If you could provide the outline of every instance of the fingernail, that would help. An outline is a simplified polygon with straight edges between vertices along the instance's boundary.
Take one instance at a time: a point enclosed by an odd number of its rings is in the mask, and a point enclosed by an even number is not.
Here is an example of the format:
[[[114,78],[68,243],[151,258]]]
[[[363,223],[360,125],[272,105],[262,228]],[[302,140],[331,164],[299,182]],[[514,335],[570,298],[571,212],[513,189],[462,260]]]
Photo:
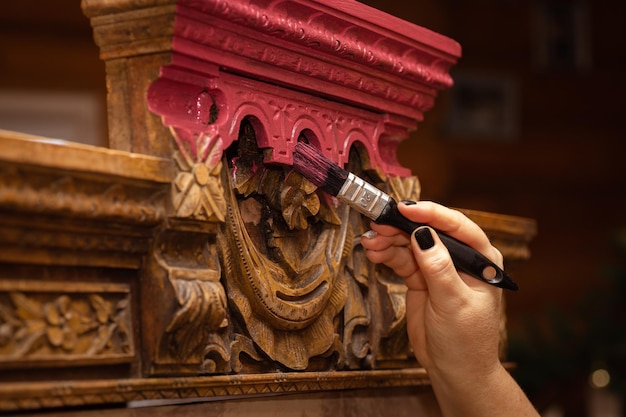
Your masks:
[[[416,203],[416,201],[410,200],[403,200],[400,202],[406,205],[415,205]]]
[[[425,250],[432,248],[434,245],[434,240],[431,232],[428,227],[421,227],[416,230],[413,235],[420,249]]]
[[[368,230],[368,231],[362,234],[362,237],[369,239],[373,238],[377,236],[377,232],[373,230]]]

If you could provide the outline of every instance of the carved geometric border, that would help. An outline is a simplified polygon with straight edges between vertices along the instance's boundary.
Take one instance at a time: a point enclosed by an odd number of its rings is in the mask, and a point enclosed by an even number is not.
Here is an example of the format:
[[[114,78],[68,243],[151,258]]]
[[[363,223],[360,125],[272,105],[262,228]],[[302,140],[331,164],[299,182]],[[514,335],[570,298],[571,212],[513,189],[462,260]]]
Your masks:
[[[410,368],[412,369],[359,371],[285,373],[200,377],[108,380],[86,381],[16,383],[0,385],[0,410],[20,410],[55,407],[121,403],[133,401],[251,395],[312,392],[316,391],[421,386],[430,384],[424,368]]]

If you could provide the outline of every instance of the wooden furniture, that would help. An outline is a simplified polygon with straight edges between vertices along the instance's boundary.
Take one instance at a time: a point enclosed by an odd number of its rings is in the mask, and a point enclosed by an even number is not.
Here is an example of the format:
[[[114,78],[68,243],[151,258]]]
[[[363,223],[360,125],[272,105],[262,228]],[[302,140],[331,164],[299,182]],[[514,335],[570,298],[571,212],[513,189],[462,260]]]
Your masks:
[[[437,415],[425,372],[415,361],[405,336],[404,283],[388,269],[367,263],[358,240],[369,222],[327,196],[290,169],[292,147],[301,138],[317,144],[327,156],[380,186],[399,199],[419,199],[419,180],[396,161],[396,148],[433,105],[438,91],[453,85],[448,71],[461,53],[457,42],[352,1],[118,0],[83,0],[82,7],[91,22],[107,71],[110,150],[0,131],[0,410],[57,409],[66,414],[75,407],[106,406],[113,415],[127,415],[121,405],[163,400],[226,398],[234,411],[250,395],[267,404],[294,404],[287,398],[266,395],[292,393],[332,404],[362,404],[364,395],[405,404],[404,411]],[[479,212],[468,212],[490,235],[509,261],[528,257],[526,245],[535,230],[531,220]],[[212,413],[205,405],[196,412]]]

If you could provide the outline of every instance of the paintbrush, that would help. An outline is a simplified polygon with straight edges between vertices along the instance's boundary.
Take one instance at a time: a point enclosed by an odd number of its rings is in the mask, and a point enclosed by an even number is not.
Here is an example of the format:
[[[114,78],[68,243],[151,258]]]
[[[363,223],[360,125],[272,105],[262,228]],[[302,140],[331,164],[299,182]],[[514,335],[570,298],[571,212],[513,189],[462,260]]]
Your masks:
[[[389,195],[355,175],[343,169],[322,155],[316,148],[303,142],[298,142],[293,153],[293,168],[315,185],[331,195],[346,203],[378,224],[385,224],[394,226],[410,235],[417,228],[426,225],[411,221],[402,215],[397,208],[397,202]],[[515,291],[518,290],[518,286],[500,267],[480,253],[466,244],[443,232],[433,229],[448,250],[456,268],[474,277],[494,286]]]

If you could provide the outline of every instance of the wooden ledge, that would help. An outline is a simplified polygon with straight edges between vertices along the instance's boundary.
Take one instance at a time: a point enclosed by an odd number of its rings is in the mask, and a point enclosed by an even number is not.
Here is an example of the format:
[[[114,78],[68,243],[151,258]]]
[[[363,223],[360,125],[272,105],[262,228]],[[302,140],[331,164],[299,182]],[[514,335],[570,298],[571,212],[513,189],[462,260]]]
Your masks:
[[[168,159],[152,156],[99,147],[5,130],[0,130],[0,164],[4,162],[80,172],[113,176],[136,180],[160,183],[171,183],[174,173],[172,162]]]

